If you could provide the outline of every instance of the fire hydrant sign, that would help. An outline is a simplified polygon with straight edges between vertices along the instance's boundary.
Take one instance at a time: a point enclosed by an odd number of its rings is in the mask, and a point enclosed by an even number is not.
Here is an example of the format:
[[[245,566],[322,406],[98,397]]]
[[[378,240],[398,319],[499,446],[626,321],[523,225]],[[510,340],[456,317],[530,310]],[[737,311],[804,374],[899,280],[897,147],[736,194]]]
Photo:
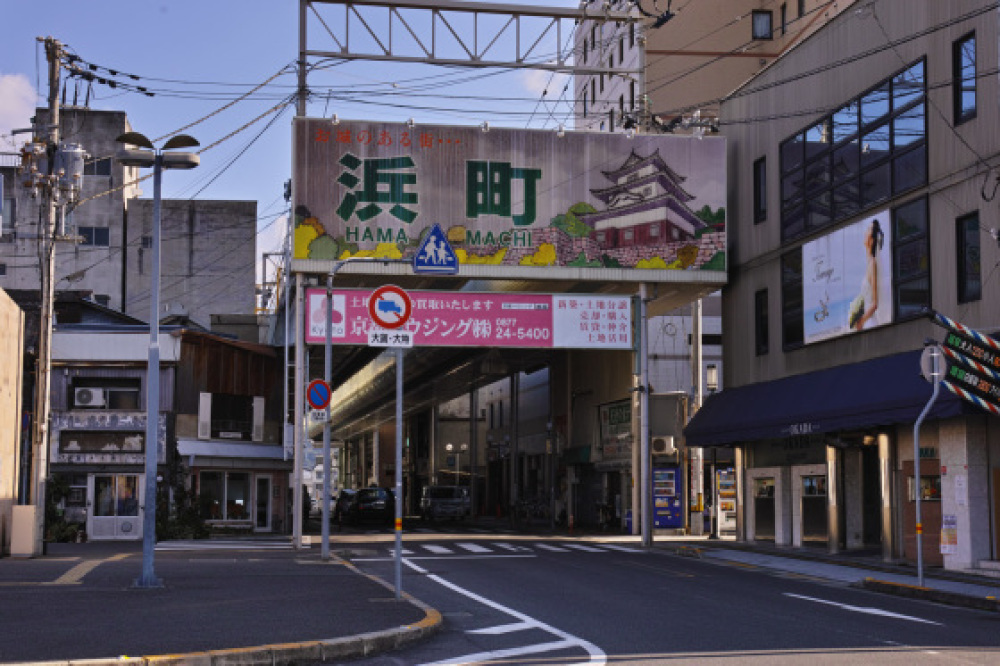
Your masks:
[[[382,307],[381,317],[394,324],[399,314],[388,294],[370,290],[346,290],[334,290],[331,333],[333,344],[392,346],[430,346],[453,347],[469,346],[537,348],[632,349],[632,298],[627,296],[577,294],[543,294],[423,291],[407,292],[412,309],[405,323],[393,329],[379,325],[374,320]],[[326,337],[327,318],[325,289],[309,289],[307,293],[307,317],[305,341],[309,344],[324,344]],[[409,335],[409,340],[391,340],[393,333]]]

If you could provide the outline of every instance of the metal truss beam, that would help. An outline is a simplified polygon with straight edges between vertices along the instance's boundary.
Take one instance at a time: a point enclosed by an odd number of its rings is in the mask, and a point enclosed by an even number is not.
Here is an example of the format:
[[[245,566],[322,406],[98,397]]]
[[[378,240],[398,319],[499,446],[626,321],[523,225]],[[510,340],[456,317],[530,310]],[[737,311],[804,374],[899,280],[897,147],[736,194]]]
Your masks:
[[[641,16],[635,11],[612,11],[603,7],[575,9],[446,0],[300,0],[300,62],[315,58],[403,62],[470,67],[526,68],[575,74],[640,74],[642,70],[570,63],[573,44],[564,45],[563,25],[569,22],[596,21],[637,22]],[[311,48],[310,35],[318,31],[326,47]]]

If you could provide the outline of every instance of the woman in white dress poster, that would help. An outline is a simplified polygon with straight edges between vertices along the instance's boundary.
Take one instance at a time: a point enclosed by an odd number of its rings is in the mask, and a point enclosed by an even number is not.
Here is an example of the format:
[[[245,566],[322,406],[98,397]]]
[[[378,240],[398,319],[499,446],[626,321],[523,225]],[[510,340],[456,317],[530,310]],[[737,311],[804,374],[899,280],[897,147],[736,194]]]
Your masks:
[[[864,237],[866,264],[866,273],[861,285],[860,293],[852,302],[849,311],[849,327],[854,330],[861,330],[867,327],[878,325],[878,321],[872,321],[879,313],[879,286],[880,274],[879,255],[884,243],[884,234],[878,219],[874,219]]]

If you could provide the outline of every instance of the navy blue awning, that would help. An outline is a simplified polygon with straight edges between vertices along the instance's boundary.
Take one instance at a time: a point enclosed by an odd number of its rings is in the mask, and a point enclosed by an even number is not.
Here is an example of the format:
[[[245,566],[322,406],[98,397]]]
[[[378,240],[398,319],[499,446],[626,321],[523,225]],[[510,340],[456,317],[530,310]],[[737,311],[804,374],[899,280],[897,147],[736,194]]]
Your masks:
[[[684,430],[687,446],[721,446],[744,442],[867,428],[915,422],[932,394],[932,386],[920,375],[919,350],[727,390],[711,395]],[[943,388],[927,419],[940,419],[978,411]]]

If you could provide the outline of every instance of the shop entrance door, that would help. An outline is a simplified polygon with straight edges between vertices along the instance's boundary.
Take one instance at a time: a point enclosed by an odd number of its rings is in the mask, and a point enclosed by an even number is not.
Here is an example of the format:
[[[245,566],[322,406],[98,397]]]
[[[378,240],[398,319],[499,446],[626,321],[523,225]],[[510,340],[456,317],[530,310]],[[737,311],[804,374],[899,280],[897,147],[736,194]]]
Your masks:
[[[141,539],[143,535],[142,522],[139,509],[139,499],[144,489],[144,476],[136,474],[93,474],[88,477],[88,507],[87,532],[88,538],[98,540],[134,540]]]
[[[828,539],[828,516],[827,479],[826,475],[810,475],[802,477],[802,497],[801,501],[802,529],[802,542],[819,542],[826,543]]]
[[[258,475],[256,478],[256,485],[254,521],[254,530],[257,532],[270,532],[272,529],[271,516],[271,489],[272,479],[270,475]]]
[[[754,480],[754,539],[759,540],[768,540],[773,541],[775,537],[775,481],[773,477],[759,478]]]

